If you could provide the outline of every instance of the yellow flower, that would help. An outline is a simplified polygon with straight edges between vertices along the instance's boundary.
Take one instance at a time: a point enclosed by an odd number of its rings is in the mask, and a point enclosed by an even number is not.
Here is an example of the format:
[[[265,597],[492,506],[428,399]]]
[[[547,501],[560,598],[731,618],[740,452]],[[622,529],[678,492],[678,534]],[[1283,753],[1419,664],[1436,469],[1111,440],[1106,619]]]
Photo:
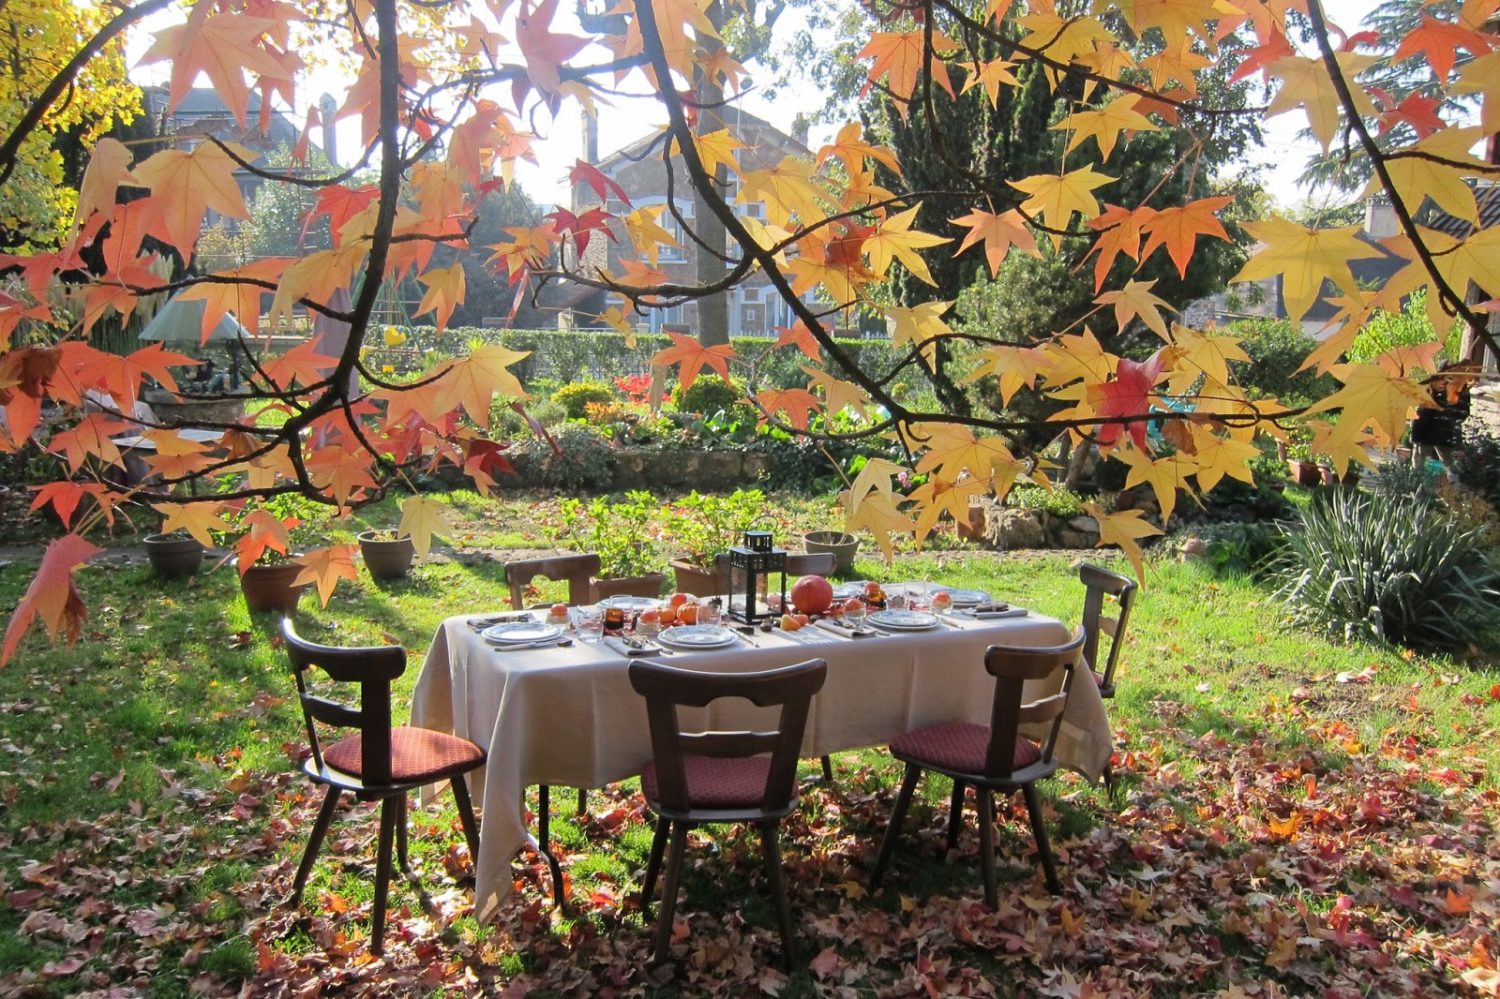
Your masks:
[[[384,331],[384,338],[385,344],[389,347],[396,347],[400,346],[406,342],[408,336],[394,326],[387,326]]]
[[[394,365],[387,364],[382,366],[382,374],[393,374],[395,371]]]

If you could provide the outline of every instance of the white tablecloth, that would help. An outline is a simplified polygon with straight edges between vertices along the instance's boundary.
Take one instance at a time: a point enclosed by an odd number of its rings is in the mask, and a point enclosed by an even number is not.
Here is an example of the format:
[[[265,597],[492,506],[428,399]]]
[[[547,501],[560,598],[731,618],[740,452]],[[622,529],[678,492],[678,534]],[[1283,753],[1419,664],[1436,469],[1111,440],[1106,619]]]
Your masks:
[[[511,860],[528,840],[522,800],[526,787],[540,784],[595,788],[638,774],[652,756],[644,702],[629,685],[626,658],[605,646],[575,642],[572,646],[499,652],[480,637],[466,616],[446,619],[431,644],[415,690],[411,723],[466,737],[488,750],[488,766],[475,777],[483,810],[476,876],[476,912],[487,920],[512,889]],[[811,706],[802,752],[805,757],[887,744],[896,735],[924,725],[955,720],[988,723],[995,682],[982,665],[988,645],[1048,646],[1067,642],[1071,630],[1053,618],[1030,616],[992,620],[964,620],[959,627],[851,641],[812,627],[795,633],[757,633],[754,642],[720,650],[673,654],[663,660],[679,667],[721,671],[749,671],[787,665],[821,656],[828,662],[827,680]],[[1083,672],[1073,686],[1055,752],[1059,762],[1095,781],[1111,756],[1110,725],[1096,687]],[[720,728],[743,728],[760,710],[743,701],[720,701],[709,707],[707,721]],[[1027,687],[1027,699],[1056,691],[1060,674]],[[684,711],[684,725],[700,721]]]

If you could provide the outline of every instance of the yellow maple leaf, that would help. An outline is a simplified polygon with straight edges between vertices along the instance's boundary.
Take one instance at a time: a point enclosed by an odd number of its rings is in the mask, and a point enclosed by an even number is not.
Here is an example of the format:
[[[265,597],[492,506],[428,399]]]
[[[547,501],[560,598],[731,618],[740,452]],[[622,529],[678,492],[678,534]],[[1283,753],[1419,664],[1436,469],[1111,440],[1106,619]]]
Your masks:
[[[865,239],[863,249],[869,255],[871,271],[878,277],[884,276],[892,259],[898,260],[915,276],[929,285],[937,286],[927,266],[918,254],[918,250],[951,242],[948,238],[910,229],[921,206],[920,202],[911,208],[884,220],[874,234]]]
[[[1208,428],[1192,424],[1191,432],[1197,468],[1195,475],[1200,490],[1207,494],[1225,475],[1247,483],[1254,481],[1249,465],[1250,460],[1259,456],[1259,449],[1252,444],[1236,440],[1229,436],[1220,436]]]
[[[624,216],[623,220],[628,234],[637,251],[643,255],[652,267],[658,266],[660,246],[680,246],[678,241],[670,232],[659,225],[657,221],[667,207],[663,205],[642,206]]]
[[[823,390],[823,408],[827,413],[836,414],[848,408],[862,418],[865,416],[865,407],[869,399],[864,389],[852,382],[837,378],[827,371],[803,365],[801,369],[809,376],[810,380],[807,387],[810,391]]]
[[[1160,313],[1161,307],[1175,312],[1167,302],[1150,292],[1157,281],[1153,280],[1144,282],[1129,280],[1123,288],[1098,295],[1095,301],[1102,305],[1113,305],[1116,326],[1122,333],[1131,319],[1138,317],[1149,328],[1165,340],[1169,339],[1167,326]]]
[[[1355,292],[1357,285],[1349,266],[1351,260],[1382,257],[1380,249],[1361,239],[1359,226],[1323,229],[1304,226],[1274,215],[1265,221],[1241,223],[1248,233],[1264,244],[1230,281],[1234,282],[1259,280],[1281,274],[1283,295],[1289,318],[1298,322],[1319,297],[1324,279],[1331,280],[1346,292]]]
[[[1062,336],[1037,348],[1039,352],[1038,369],[1050,385],[1059,386],[1078,380],[1089,382],[1105,382],[1116,368],[1116,358],[1105,351],[1090,329],[1086,327],[1082,334]]]
[[[528,351],[514,351],[497,344],[487,344],[472,351],[469,356],[449,363],[435,383],[440,390],[435,404],[440,413],[461,405],[473,421],[480,426],[488,426],[490,405],[496,393],[511,399],[522,399],[528,397],[518,380],[508,367],[530,355]]]
[[[956,482],[964,472],[987,488],[997,475],[1004,481],[1004,488],[994,490],[1002,495],[1009,491],[1009,485],[1020,471],[1020,465],[1003,438],[995,436],[977,437],[968,427],[955,427],[957,431],[940,445],[930,447],[915,467],[918,472],[935,472],[936,477]]]
[[[1400,151],[1390,159],[1386,167],[1395,191],[1407,205],[1418,206],[1427,197],[1449,214],[1472,223],[1477,223],[1477,207],[1473,190],[1462,178],[1483,173],[1491,168],[1468,151],[1483,138],[1484,131],[1477,126],[1465,128],[1452,127],[1441,130]],[[1360,196],[1366,198],[1376,193],[1384,194],[1380,180],[1374,176]]]
[[[977,86],[982,86],[989,101],[993,108],[997,108],[1001,85],[1020,86],[1020,82],[1011,71],[1016,62],[1003,59],[996,59],[983,62],[960,63],[967,73],[960,95]]]
[[[1230,382],[1228,365],[1230,361],[1250,363],[1251,359],[1239,345],[1242,338],[1232,336],[1205,334],[1178,324],[1173,325],[1171,341],[1177,349],[1174,370],[1167,388],[1169,394],[1186,394],[1200,375],[1205,375],[1213,382],[1226,385]]]
[[[768,222],[778,226],[788,226],[794,214],[805,228],[827,217],[821,203],[827,196],[815,177],[812,164],[788,155],[771,168],[744,171],[735,201],[742,204],[764,203]]]
[[[1135,109],[1141,98],[1135,94],[1128,93],[1119,95],[1100,107],[1073,113],[1050,127],[1054,130],[1072,130],[1064,153],[1071,151],[1090,137],[1094,138],[1099,147],[1102,160],[1107,160],[1112,152],[1121,131],[1156,131],[1157,126]]]
[[[183,530],[205,547],[214,547],[213,531],[224,532],[230,529],[229,525],[220,515],[225,506],[220,502],[202,501],[182,504],[152,504],[153,508],[164,515],[160,533],[167,534],[177,530]]]
[[[935,474],[911,492],[910,498],[917,513],[914,530],[916,543],[919,549],[945,511],[961,523],[966,523],[971,499],[982,495],[988,491],[987,483],[976,479],[950,480]]]
[[[990,374],[998,378],[1002,405],[1008,406],[1012,397],[1021,387],[1034,388],[1043,357],[1036,348],[1001,345],[985,348],[978,356],[979,362],[963,380],[966,385]]]
[[[1281,80],[1282,84],[1267,108],[1266,118],[1300,108],[1304,109],[1310,129],[1326,153],[1340,125],[1341,109],[1339,94],[1321,58],[1292,55],[1273,60],[1267,67],[1268,74]],[[1376,62],[1376,56],[1341,51],[1335,55],[1342,76],[1349,82],[1349,90],[1360,115],[1374,116],[1377,112],[1365,88],[1354,82],[1353,77]]]
[[[432,539],[435,535],[451,533],[453,527],[450,508],[445,504],[430,497],[413,495],[402,502],[402,514],[397,533],[410,535],[417,555],[425,557],[430,550]]]
[[[1180,451],[1162,458],[1153,460],[1149,455],[1128,445],[1111,453],[1113,457],[1129,467],[1125,483],[1127,490],[1145,482],[1150,485],[1160,507],[1162,523],[1166,525],[1175,509],[1178,488],[1186,488],[1186,477],[1196,472],[1197,462],[1192,456]]]
[[[915,522],[898,508],[902,501],[890,492],[876,489],[866,494],[862,500],[855,503],[849,490],[839,493],[840,502],[845,505],[845,525],[849,531],[868,530],[874,537],[888,564],[894,560],[894,535],[909,533],[915,529]]]
[[[1036,218],[1051,230],[1049,234],[1055,246],[1060,246],[1062,232],[1067,230],[1075,213],[1085,221],[1099,214],[1099,204],[1090,192],[1117,179],[1095,172],[1091,163],[1079,169],[1056,175],[1036,175],[1007,183],[1029,196],[1020,206],[1022,213]]]
[[[1143,519],[1142,511],[1130,510],[1107,514],[1095,503],[1084,504],[1084,510],[1095,519],[1099,527],[1100,539],[1098,546],[1113,544],[1119,546],[1132,564],[1138,580],[1144,585],[1144,555],[1138,543],[1140,538],[1161,535],[1161,530]]]
[[[455,308],[464,301],[466,288],[465,273],[461,263],[455,263],[447,267],[433,268],[420,275],[419,281],[427,288],[414,315],[421,315],[436,311],[436,328],[440,331],[444,329]]]
[[[899,350],[904,344],[920,346],[922,358],[930,369],[935,367],[937,339],[955,333],[940,317],[952,307],[952,301],[934,301],[919,304],[909,308],[888,305],[885,310],[886,315],[893,323],[891,334],[892,347]]]
[[[695,136],[694,141],[705,169],[712,175],[717,172],[717,167],[721,165],[737,175],[740,171],[736,155],[736,151],[747,147],[738,139],[726,127],[701,135]]]
[[[316,584],[321,604],[326,606],[340,578],[357,581],[358,573],[354,556],[359,546],[352,544],[337,544],[304,553],[299,560],[303,567],[294,581],[294,585]]]
[[[1340,364],[1331,366],[1330,373],[1343,384],[1340,390],[1308,407],[1307,414],[1342,409],[1340,424],[1352,419],[1357,427],[1368,426],[1372,421],[1377,442],[1386,447],[1393,447],[1405,431],[1410,418],[1417,407],[1431,404],[1430,396],[1426,389],[1404,378],[1396,377],[1375,364]]]
[[[893,492],[893,478],[907,470],[900,465],[888,459],[876,457],[870,459],[857,475],[851,489],[846,491],[849,497],[848,509],[852,509],[860,504],[871,492],[880,492],[890,496]]]

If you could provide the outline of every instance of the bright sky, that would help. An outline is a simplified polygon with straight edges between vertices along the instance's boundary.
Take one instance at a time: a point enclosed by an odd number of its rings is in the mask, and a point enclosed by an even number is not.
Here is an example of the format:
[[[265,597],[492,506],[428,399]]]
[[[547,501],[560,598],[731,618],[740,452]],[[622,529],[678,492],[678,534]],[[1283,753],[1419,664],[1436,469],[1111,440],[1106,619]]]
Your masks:
[[[566,172],[581,152],[582,124],[577,105],[570,101],[554,123],[542,111],[532,122],[544,141],[535,143],[539,165],[519,164],[516,178],[526,193],[545,208],[568,199]],[[1264,148],[1248,151],[1247,161],[1264,165],[1266,187],[1278,204],[1289,207],[1301,201],[1327,197],[1298,187],[1297,179],[1315,145],[1295,138],[1306,121],[1300,111],[1278,116],[1267,123]],[[651,101],[611,98],[617,105],[601,109],[598,148],[603,156],[649,134],[666,120],[658,105]],[[809,83],[799,87],[783,88],[776,101],[765,100],[753,87],[743,99],[742,108],[788,131],[796,114],[816,112],[823,104]],[[306,105],[328,91],[341,101],[351,78],[327,68],[314,73],[300,88],[291,120],[299,127],[305,119]],[[1329,20],[1352,31],[1378,0],[1323,0]],[[338,126],[339,159],[350,162],[359,146],[358,120],[346,119]],[[166,64],[134,68],[131,76],[142,84],[166,83]],[[129,49],[132,64],[150,43],[143,31],[131,38]],[[637,93],[645,88],[639,75],[625,79],[619,89]],[[151,29],[173,23],[183,16],[180,12],[153,19]],[[793,30],[800,22],[791,10],[777,32]],[[812,133],[813,148],[832,134],[830,128]],[[601,50],[585,50],[581,58],[607,58]]]

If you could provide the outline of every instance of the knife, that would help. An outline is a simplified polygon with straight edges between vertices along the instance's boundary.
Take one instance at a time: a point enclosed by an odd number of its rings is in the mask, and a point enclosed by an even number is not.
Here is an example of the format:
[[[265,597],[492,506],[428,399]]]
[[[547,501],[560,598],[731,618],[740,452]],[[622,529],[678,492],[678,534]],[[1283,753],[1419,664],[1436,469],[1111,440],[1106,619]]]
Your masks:
[[[565,647],[573,645],[573,639],[569,638],[558,639],[554,638],[522,644],[512,644],[498,645],[492,644],[492,648],[497,652],[504,652],[553,647]]]

